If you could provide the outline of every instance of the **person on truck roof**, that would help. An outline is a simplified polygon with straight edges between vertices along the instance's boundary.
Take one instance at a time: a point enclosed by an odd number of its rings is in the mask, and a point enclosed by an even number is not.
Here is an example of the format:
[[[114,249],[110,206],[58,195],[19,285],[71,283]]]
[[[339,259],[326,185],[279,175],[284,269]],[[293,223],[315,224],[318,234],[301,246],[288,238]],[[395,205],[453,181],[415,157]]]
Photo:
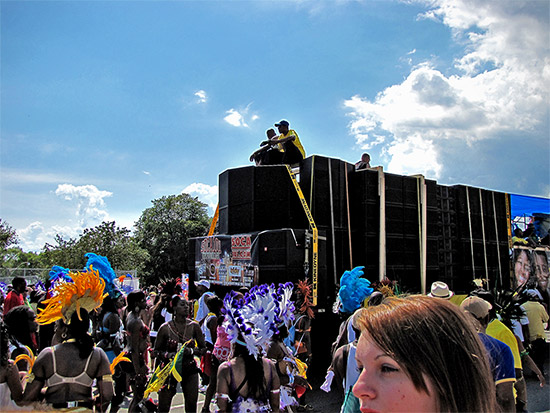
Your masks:
[[[268,149],[264,147],[252,154],[251,159],[260,165],[273,165],[282,164],[293,165],[302,161],[305,157],[305,151],[296,131],[289,128],[289,122],[284,119],[274,125],[278,128],[279,135],[271,137],[266,141],[261,144],[272,146]]]

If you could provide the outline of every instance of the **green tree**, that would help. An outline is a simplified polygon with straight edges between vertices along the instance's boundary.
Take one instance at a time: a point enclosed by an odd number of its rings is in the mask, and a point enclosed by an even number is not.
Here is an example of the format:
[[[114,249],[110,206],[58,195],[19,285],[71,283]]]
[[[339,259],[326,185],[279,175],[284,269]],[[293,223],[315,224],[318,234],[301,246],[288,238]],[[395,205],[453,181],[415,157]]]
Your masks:
[[[132,235],[130,229],[124,228],[116,227],[114,221],[110,222],[105,222],[94,228],[90,229],[86,229],[77,243],[83,257],[85,253],[92,252],[101,255],[106,256],[114,269],[127,270],[138,269],[138,276],[143,269],[148,256],[147,251],[140,247]]]
[[[84,265],[82,263],[83,257],[79,257],[80,253],[76,247],[77,240],[72,238],[65,240],[58,233],[54,238],[55,244],[46,243],[40,255],[44,263],[45,267],[51,267],[55,265],[59,265],[66,268],[80,268]]]
[[[178,277],[184,272],[188,272],[188,239],[194,237],[205,235],[209,225],[209,219],[207,213],[207,205],[187,194],[166,196],[152,201],[153,206],[144,211],[136,224],[135,236],[140,246],[148,251],[150,257],[145,266],[145,275],[147,284],[156,283],[162,278]]]
[[[148,258],[147,252],[140,247],[132,236],[130,229],[117,227],[114,221],[112,222],[104,222],[93,228],[87,228],[78,239],[65,240],[58,235],[55,239],[56,245],[47,244],[43,249],[44,261],[48,266],[59,265],[67,268],[76,269],[84,268],[87,260],[84,254],[91,252],[107,257],[114,270],[137,270],[139,276]]]
[[[18,246],[14,246],[6,250],[6,259],[4,263],[4,268],[43,268],[43,262],[40,255],[34,252],[25,252]]]
[[[0,266],[4,266],[4,263],[12,257],[12,253],[7,250],[13,245],[16,245],[18,242],[18,238],[15,230],[4,220],[0,219],[0,246],[1,260]]]

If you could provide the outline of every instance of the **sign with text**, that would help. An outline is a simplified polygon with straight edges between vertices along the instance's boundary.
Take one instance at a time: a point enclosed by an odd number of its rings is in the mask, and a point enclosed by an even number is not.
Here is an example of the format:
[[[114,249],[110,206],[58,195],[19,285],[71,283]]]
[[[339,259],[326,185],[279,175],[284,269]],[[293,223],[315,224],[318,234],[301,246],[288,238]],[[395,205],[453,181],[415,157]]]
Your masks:
[[[195,244],[195,266],[196,274],[198,279],[207,279],[212,285],[235,286],[244,286],[249,287],[257,283],[258,275],[258,265],[255,261],[253,252],[256,245],[254,241],[256,240],[258,234],[223,235],[207,236]]]

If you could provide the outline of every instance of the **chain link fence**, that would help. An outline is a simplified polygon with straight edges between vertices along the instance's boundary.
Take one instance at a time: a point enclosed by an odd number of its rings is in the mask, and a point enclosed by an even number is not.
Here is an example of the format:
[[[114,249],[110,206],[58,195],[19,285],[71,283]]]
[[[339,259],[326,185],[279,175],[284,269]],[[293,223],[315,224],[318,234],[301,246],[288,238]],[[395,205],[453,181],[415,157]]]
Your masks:
[[[44,282],[49,275],[50,268],[25,268],[0,268],[0,281],[7,285],[11,284],[14,277],[20,277],[25,278],[28,285],[33,284],[39,281]],[[137,275],[137,270],[129,270],[125,271],[121,270],[115,270],[117,277],[123,276],[129,274],[130,274],[133,279],[136,279]],[[70,270],[73,271],[81,271],[79,270]]]

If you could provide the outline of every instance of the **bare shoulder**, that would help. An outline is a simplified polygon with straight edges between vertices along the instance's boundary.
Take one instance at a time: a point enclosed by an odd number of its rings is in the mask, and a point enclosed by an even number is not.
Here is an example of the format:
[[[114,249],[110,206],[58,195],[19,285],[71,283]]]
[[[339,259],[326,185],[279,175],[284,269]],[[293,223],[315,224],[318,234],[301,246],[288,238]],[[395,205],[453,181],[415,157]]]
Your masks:
[[[200,326],[199,323],[194,320],[189,319],[188,321],[189,325],[193,327],[194,328],[202,329],[201,328]]]
[[[195,333],[196,333],[200,332],[202,335],[202,330],[200,325],[196,321],[190,320],[189,323],[189,325]]]
[[[169,327],[168,322],[163,323],[159,328],[158,333],[158,334],[162,334],[161,333],[165,334],[166,331]]]
[[[267,355],[268,358],[277,360],[280,359],[285,355],[279,344],[280,343],[274,343],[269,349]]]
[[[127,328],[130,333],[139,332],[143,323],[141,319],[141,318],[130,315],[129,314],[127,324]]]
[[[264,357],[263,360],[264,366],[268,368],[275,368],[275,362],[273,360]]]
[[[343,345],[339,347],[338,348],[335,352],[333,358],[336,359],[341,358],[343,355],[343,353],[345,345]]]
[[[218,369],[218,377],[224,377],[228,375],[231,367],[230,365],[230,361],[226,361],[221,364]]]
[[[34,366],[40,365],[44,363],[46,360],[51,361],[51,360],[53,356],[52,347],[46,347],[39,353],[35,361]]]
[[[104,361],[108,362],[108,358],[105,352],[102,348],[96,346],[95,348],[94,346],[94,357],[97,358],[100,362],[104,362]]]

